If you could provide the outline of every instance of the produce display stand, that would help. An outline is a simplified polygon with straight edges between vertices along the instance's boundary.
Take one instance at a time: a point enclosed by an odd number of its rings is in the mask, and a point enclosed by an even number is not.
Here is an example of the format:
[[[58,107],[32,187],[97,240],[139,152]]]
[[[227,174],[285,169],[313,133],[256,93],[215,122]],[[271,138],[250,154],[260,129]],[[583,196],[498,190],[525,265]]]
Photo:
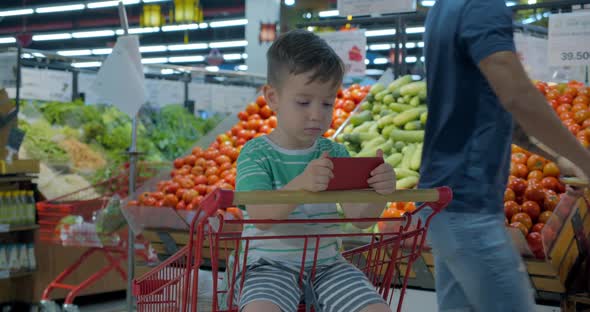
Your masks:
[[[134,281],[134,293],[137,297],[137,311],[159,311],[168,310],[193,311],[204,308],[198,301],[206,299],[199,297],[199,268],[209,260],[213,276],[213,294],[207,310],[220,311],[237,311],[232,298],[239,262],[230,260],[239,258],[240,243],[247,254],[249,243],[258,237],[242,237],[240,229],[245,224],[267,223],[296,224],[309,223],[309,220],[225,220],[218,210],[241,204],[294,204],[342,202],[358,203],[392,201],[422,201],[433,207],[433,215],[445,208],[453,196],[449,187],[430,190],[402,190],[389,195],[379,195],[371,191],[331,191],[315,193],[300,191],[275,191],[235,192],[219,189],[207,196],[196,211],[190,214],[180,214],[173,209],[135,206],[124,207],[124,214],[134,232],[141,233],[153,244],[158,243],[166,246],[169,238],[176,246],[185,245],[149,273]],[[343,256],[362,270],[375,285],[378,292],[391,304],[396,300],[397,310],[401,311],[407,279],[396,282],[400,272],[410,270],[422,247],[430,219],[413,223],[413,212],[398,219],[318,219],[313,222],[344,224],[351,222],[374,222],[378,221],[397,222],[393,231],[379,234],[362,232],[354,233],[339,233],[332,235],[317,234],[276,237],[280,239],[300,239],[315,242],[316,247],[323,238],[340,238],[344,241],[365,241],[363,246],[343,251]],[[228,264],[225,275],[219,265],[223,259]],[[304,256],[301,260],[314,259],[316,255]],[[225,280],[225,285],[217,283],[219,278]],[[315,264],[307,268],[314,272]],[[394,295],[396,287],[400,292]]]
[[[69,291],[64,303],[64,311],[77,311],[77,307],[73,303],[76,297],[110,272],[117,272],[124,282],[128,276],[123,266],[127,259],[127,231],[118,229],[125,221],[121,215],[109,215],[104,224],[115,227],[113,231],[107,230],[103,232],[97,230],[96,222],[97,214],[102,209],[107,209],[111,201],[126,198],[129,193],[128,182],[130,174],[125,165],[121,170],[121,174],[113,178],[88,188],[50,200],[39,202],[37,206],[40,227],[39,240],[42,242],[71,247],[80,248],[85,250],[74,262],[63,270],[45,289],[41,298],[41,305],[49,311],[57,310],[57,305],[51,299],[52,292],[57,289],[64,289]],[[77,284],[66,284],[65,281],[75,272],[81,270],[90,257],[105,257],[107,265],[85,269],[86,275],[85,279]],[[160,164],[140,163],[138,167],[137,176],[131,175],[140,184],[152,177],[162,168],[170,164]],[[145,262],[149,262],[148,247],[140,242],[134,245],[135,251]]]

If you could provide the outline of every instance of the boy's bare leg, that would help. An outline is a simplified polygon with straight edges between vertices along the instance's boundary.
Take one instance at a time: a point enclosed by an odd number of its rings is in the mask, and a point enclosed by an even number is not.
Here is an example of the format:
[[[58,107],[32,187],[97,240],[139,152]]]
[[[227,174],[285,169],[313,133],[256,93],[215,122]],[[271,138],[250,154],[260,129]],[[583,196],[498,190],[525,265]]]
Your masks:
[[[372,304],[364,308],[361,312],[390,312],[392,311],[390,307],[385,304],[381,303],[376,303],[378,304]]]
[[[267,301],[255,301],[246,305],[242,311],[243,312],[263,312],[261,311],[268,312],[281,312],[281,309],[276,305],[271,302]],[[380,310],[374,310],[377,311],[382,311]]]

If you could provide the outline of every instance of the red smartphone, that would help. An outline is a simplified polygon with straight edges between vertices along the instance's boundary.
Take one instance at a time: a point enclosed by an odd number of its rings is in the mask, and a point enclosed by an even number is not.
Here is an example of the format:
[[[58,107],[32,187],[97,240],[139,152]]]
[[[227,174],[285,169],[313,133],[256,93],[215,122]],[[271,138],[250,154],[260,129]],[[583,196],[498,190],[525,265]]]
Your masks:
[[[375,157],[360,157],[356,158],[348,157],[343,158],[329,158],[333,164],[333,169],[334,177],[329,182],[327,190],[344,190],[365,189],[369,188],[367,181],[370,177],[370,172],[383,163],[383,158]]]

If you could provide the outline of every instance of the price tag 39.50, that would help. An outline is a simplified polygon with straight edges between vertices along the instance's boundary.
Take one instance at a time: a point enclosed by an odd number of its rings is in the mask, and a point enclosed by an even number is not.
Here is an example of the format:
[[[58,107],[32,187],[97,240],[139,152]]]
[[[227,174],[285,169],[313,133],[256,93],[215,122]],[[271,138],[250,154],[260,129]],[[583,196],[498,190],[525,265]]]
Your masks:
[[[590,65],[590,12],[581,12],[577,13],[555,14],[549,17],[549,31],[548,46],[549,64],[555,66],[577,66]]]

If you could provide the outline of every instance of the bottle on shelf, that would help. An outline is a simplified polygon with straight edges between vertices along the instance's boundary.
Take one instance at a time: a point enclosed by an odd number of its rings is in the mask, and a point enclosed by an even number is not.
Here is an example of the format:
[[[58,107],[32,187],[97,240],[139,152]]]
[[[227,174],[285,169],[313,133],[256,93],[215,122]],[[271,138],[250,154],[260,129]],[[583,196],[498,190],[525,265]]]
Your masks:
[[[7,203],[5,192],[0,192],[0,224],[8,224],[8,201]]]
[[[35,217],[36,209],[35,203],[34,192],[30,190],[28,191],[22,191],[23,197],[25,201],[25,208],[26,224],[31,225],[36,223]]]
[[[17,212],[18,204],[15,197],[13,193],[13,192],[8,191],[10,192],[6,192],[4,197],[6,205],[6,224],[8,224],[12,226],[14,226],[18,224],[18,219]]]
[[[25,209],[23,199],[21,195],[21,191],[16,190],[12,192],[12,196],[14,201],[14,206],[13,210],[14,210],[15,219],[14,224],[18,226],[21,226],[25,224]]]

